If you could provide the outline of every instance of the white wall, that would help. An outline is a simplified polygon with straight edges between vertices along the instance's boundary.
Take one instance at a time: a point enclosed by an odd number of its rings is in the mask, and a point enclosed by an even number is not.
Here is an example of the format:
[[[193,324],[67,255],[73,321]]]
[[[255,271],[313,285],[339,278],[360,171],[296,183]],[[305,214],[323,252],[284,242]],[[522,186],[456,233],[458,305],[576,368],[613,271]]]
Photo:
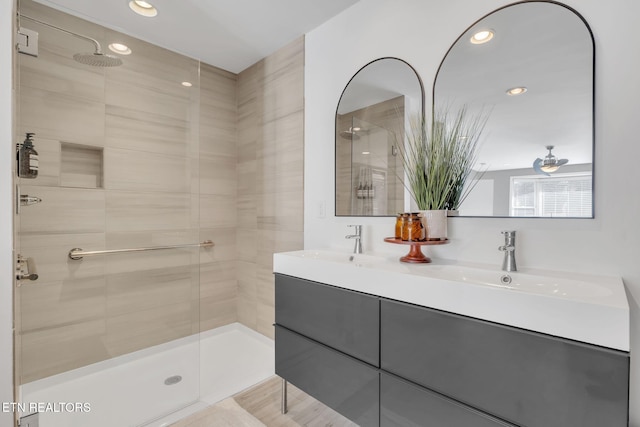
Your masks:
[[[12,305],[12,277],[14,273],[12,267],[12,185],[12,118],[12,84],[12,36],[14,1],[0,1],[0,73],[0,201],[0,267],[0,402],[13,402],[13,393],[12,380],[13,376]],[[12,426],[13,414],[0,412],[0,426]]]
[[[625,0],[566,0],[567,4],[584,16],[593,31],[596,45],[596,123],[595,219],[581,220],[454,218],[449,223],[450,244],[428,250],[432,256],[500,265],[502,255],[496,250],[501,241],[500,229],[518,230],[518,262],[519,266],[620,275],[627,286],[632,314],[631,338],[632,352],[640,353],[640,329],[638,325],[640,292],[640,170],[637,164],[640,158],[637,124],[640,107],[640,46],[636,32],[640,2]],[[425,85],[427,101],[431,99],[431,89],[438,66],[449,47],[464,30],[478,19],[496,8],[511,3],[503,0],[406,0],[401,1],[363,0],[344,12],[306,36],[305,109],[305,248],[351,248],[354,242],[343,239],[348,232],[346,224],[364,223],[364,249],[403,254],[407,249],[386,244],[381,240],[393,232],[393,218],[334,218],[334,179],[333,175],[334,113],[341,92],[351,76],[363,65],[378,57],[393,56],[406,60],[418,70]],[[640,427],[640,358],[632,358],[631,375],[631,426]],[[326,217],[321,217],[322,205],[326,206]]]

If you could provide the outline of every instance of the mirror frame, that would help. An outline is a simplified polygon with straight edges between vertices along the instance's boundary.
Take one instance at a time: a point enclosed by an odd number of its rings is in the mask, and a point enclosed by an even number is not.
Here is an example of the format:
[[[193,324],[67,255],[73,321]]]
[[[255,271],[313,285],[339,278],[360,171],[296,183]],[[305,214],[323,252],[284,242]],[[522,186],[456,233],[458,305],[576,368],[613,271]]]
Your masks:
[[[592,188],[591,201],[592,203],[591,216],[583,217],[573,217],[521,216],[506,216],[496,215],[492,216],[472,215],[461,215],[452,217],[471,218],[503,218],[526,219],[594,219],[596,207],[595,202],[595,182],[596,174],[595,157],[596,135],[595,131],[596,107],[596,47],[593,32],[587,20],[575,9],[565,4],[552,0],[523,0],[499,7],[484,15],[465,28],[451,45],[441,60],[434,78],[432,89],[432,114],[436,104],[436,86],[437,80],[443,65],[447,57],[454,47],[471,28],[489,16],[504,9],[522,4],[533,3],[547,3],[556,5],[564,8],[570,11],[582,21],[591,39],[592,58],[591,69],[592,74],[591,95],[591,155],[592,165],[591,169],[592,177]]]
[[[376,62],[383,60],[390,59],[399,61],[403,63],[411,69],[415,75],[420,86],[421,93],[420,106],[420,113],[423,117],[425,114],[425,88],[422,79],[416,69],[406,61],[400,58],[391,56],[385,56],[372,60],[361,67],[356,71],[345,85],[337,102],[334,117],[334,171],[333,175],[334,181],[334,217],[371,217],[375,218],[386,217],[395,217],[395,214],[361,216],[363,215],[350,215],[338,214],[336,201],[338,192],[337,183],[337,170],[338,165],[337,150],[338,112],[342,99],[347,89],[356,76],[367,67]],[[408,194],[405,188],[405,197]]]

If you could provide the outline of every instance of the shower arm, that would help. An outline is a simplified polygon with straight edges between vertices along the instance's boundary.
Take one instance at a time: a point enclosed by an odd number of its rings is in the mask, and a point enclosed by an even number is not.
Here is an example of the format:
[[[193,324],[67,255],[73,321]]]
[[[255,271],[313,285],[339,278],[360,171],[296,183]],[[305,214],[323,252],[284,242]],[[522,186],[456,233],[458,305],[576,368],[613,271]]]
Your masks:
[[[78,38],[92,42],[95,46],[96,53],[102,55],[102,51],[101,46],[97,40],[90,37],[75,33],[70,31],[53,25],[25,15],[19,14],[18,16],[46,26],[60,31],[74,36]]]

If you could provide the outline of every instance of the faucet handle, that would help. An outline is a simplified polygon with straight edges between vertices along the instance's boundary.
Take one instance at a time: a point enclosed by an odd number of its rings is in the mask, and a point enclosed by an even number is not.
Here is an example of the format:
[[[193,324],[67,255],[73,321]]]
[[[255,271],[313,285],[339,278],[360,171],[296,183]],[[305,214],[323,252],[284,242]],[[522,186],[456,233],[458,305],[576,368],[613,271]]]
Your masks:
[[[506,230],[501,232],[505,237],[505,244],[510,245],[514,244],[516,235],[516,231],[514,230]]]
[[[361,235],[362,227],[362,225],[355,225],[351,224],[347,226],[350,227],[355,227],[355,232],[357,235]]]

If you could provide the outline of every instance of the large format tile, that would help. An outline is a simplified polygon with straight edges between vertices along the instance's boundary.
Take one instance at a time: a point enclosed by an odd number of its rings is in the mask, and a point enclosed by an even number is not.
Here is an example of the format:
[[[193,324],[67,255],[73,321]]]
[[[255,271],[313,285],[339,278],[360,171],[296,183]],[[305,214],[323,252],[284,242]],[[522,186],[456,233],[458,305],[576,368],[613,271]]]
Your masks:
[[[34,132],[37,137],[55,140],[71,142],[95,146],[103,146],[105,129],[105,108],[104,103],[59,93],[45,91],[27,87],[20,87],[19,99],[21,115],[20,120],[20,127],[27,132]]]
[[[205,266],[210,263],[214,263],[222,261],[231,263],[237,259],[237,236],[235,227],[228,227],[224,228],[200,228],[200,241],[209,240],[213,241],[214,246],[209,248],[203,248],[199,251],[200,259],[200,265]]]
[[[107,148],[104,153],[105,173],[105,188],[111,190],[146,191],[157,191],[175,193],[190,193],[191,179],[188,158],[169,155],[113,148]]]
[[[76,46],[64,47],[69,36],[36,23],[29,23],[28,28],[33,29],[39,32],[39,42],[38,57],[23,55],[19,56],[19,73],[21,86],[65,95],[97,102],[102,102],[104,98],[104,70],[97,67],[89,67],[75,61],[72,56],[79,51],[73,47],[80,47],[80,42]]]
[[[192,202],[190,194],[174,193],[133,192],[109,190],[106,197],[106,214],[107,232],[181,230],[190,229],[192,224]]]
[[[172,156],[188,157],[195,138],[194,131],[194,125],[182,118],[167,117],[160,114],[111,105],[106,105],[106,137],[105,146],[112,148],[117,148],[156,153]]]
[[[234,158],[229,156],[214,155],[208,154],[200,154],[200,166],[199,170],[200,182],[200,194],[222,195],[236,198],[237,192],[237,166]]]
[[[235,322],[237,321],[238,286],[236,276],[236,269],[235,262],[216,262],[201,266],[200,275],[200,327],[203,331]]]
[[[263,119],[264,123],[286,116],[294,112],[302,110],[304,106],[304,37],[300,37],[263,60],[263,73],[261,77],[264,101]]]
[[[243,226],[237,222],[237,203],[234,197],[221,195],[200,195],[200,226],[203,228],[224,228],[228,227]]]
[[[186,88],[173,78],[163,78],[153,74],[147,74],[134,71],[130,66],[114,70],[107,75],[105,101],[107,105],[155,114],[167,117],[186,121],[198,111],[198,104],[191,99],[191,92],[193,88]],[[159,62],[157,66],[163,66]]]
[[[20,214],[21,218],[20,231],[21,235],[30,234],[66,234],[99,233],[104,231],[105,223],[105,198],[103,190],[47,187],[38,187],[34,186],[29,189],[29,195],[41,198],[41,203],[23,208]]]
[[[197,265],[201,252],[206,250],[198,247],[199,242],[197,230],[178,230],[174,231],[161,231],[108,233],[106,237],[107,241],[107,248],[115,250],[194,245],[190,247],[117,253],[109,254],[106,258],[106,270],[108,274],[123,274],[164,268],[183,267],[193,265]]]
[[[124,354],[190,335],[192,331],[192,312],[194,308],[190,302],[182,302],[143,310],[139,310],[116,316],[110,316],[107,320],[107,335],[106,342],[110,357]]]
[[[303,39],[299,39],[241,73],[238,79],[238,253],[238,321],[268,336],[273,336],[273,320],[274,314],[272,260],[273,253],[282,250],[301,249],[303,244],[303,160],[304,146],[303,129],[304,125],[303,112]]]
[[[28,332],[21,334],[22,347],[20,353],[22,367],[21,380],[22,384],[93,363],[109,358],[104,341],[106,331],[104,319],[100,319]]]
[[[70,278],[58,282],[38,283],[26,283],[21,286],[21,299],[22,333],[46,329],[96,320],[102,320],[106,313],[106,289],[104,276],[83,278]]]
[[[191,287],[193,282],[198,283],[198,266],[188,266],[148,269],[124,273],[108,274],[106,278],[107,282],[107,291],[108,315],[112,317],[178,304],[191,304]],[[166,319],[159,316],[158,320],[162,321]],[[130,256],[135,257],[135,253]]]
[[[101,255],[85,257],[81,260],[71,260],[68,255],[72,249],[80,248],[86,251],[104,250],[105,246],[105,233],[99,233],[55,234],[22,234],[19,239],[21,255],[26,258],[30,258],[34,260],[39,277],[37,284],[60,282],[68,280],[88,279],[98,277],[103,277],[105,272],[105,256]]]

